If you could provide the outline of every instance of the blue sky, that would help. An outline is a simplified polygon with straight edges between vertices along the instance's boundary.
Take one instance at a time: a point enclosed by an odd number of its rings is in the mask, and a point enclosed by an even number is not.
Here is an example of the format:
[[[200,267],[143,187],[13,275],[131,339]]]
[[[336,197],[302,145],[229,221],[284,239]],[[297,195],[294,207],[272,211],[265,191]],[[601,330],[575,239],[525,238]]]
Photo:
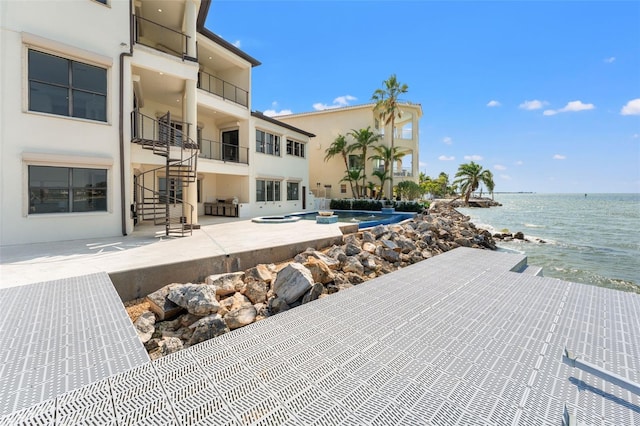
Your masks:
[[[271,1],[213,0],[205,26],[263,63],[253,70],[252,109],[273,115],[370,102],[372,93],[392,74],[410,87],[403,100],[421,104],[424,114],[420,123],[420,170],[433,177],[444,171],[452,180],[459,165],[473,160],[494,173],[496,191],[571,192],[640,192],[640,1],[587,1],[357,1]]]

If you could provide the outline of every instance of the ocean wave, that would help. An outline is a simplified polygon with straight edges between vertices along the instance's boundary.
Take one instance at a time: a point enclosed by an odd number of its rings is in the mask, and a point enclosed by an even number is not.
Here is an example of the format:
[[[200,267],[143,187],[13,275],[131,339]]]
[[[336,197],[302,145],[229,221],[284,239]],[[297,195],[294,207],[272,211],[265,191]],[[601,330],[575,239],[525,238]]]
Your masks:
[[[546,226],[542,225],[526,223],[524,223],[524,226],[528,228],[546,228]]]

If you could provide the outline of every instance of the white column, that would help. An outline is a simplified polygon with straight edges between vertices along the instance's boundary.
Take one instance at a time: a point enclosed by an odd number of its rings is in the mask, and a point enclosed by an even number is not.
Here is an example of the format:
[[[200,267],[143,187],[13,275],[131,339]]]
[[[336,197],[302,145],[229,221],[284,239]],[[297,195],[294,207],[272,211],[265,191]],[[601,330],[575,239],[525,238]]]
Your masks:
[[[197,99],[196,95],[197,87],[197,80],[185,80],[185,89],[183,99],[183,112],[184,120],[187,124],[188,128],[188,136],[193,142],[197,142]],[[184,215],[194,224],[198,223],[197,183],[197,182],[190,182],[188,186],[183,190],[186,202],[194,208],[192,219],[189,211],[184,211]],[[184,206],[185,209],[189,207]]]
[[[189,37],[187,41],[187,55],[191,57],[196,58],[197,56],[196,45],[196,38],[197,30],[196,25],[198,10],[200,4],[200,0],[186,0],[185,9],[185,32]]]

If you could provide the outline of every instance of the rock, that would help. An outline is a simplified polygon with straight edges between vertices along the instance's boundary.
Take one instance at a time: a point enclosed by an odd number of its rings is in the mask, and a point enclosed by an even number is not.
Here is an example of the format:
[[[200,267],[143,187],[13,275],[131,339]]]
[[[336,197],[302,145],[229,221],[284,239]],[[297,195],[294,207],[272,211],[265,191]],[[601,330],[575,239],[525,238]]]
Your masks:
[[[383,247],[387,249],[399,252],[401,252],[401,249],[394,241],[386,239],[381,239],[380,241]]]
[[[233,273],[230,273],[211,275],[205,278],[206,284],[216,287],[216,294],[220,296],[225,296],[241,290],[244,284],[243,280],[245,275],[245,272],[237,272]]]
[[[276,298],[271,299],[269,305],[269,309],[272,314],[276,314],[289,310],[290,308],[289,304],[287,304],[285,300],[279,297],[274,297]]]
[[[145,311],[137,319],[134,324],[138,335],[143,344],[144,343],[148,342],[152,337],[155,330],[154,326],[156,321],[156,317],[154,313],[150,311]]]
[[[245,271],[245,279],[252,278],[257,281],[262,281],[268,284],[272,282],[275,275],[275,270],[276,268],[274,264],[264,265],[266,264],[258,264],[258,265]]]
[[[168,299],[187,310],[190,314],[201,316],[206,316],[217,312],[220,306],[216,298],[216,287],[210,285],[198,284],[186,284],[174,288],[169,292]]]
[[[353,256],[348,256],[343,265],[342,270],[344,272],[351,272],[355,273],[360,274],[364,273],[364,267],[357,258]]]
[[[159,321],[168,320],[175,317],[183,311],[183,308],[179,306],[167,298],[170,290],[178,286],[182,286],[184,284],[174,283],[165,286],[154,292],[146,296],[146,300],[149,302],[151,311],[155,313]]]
[[[314,284],[312,274],[307,268],[300,264],[296,263],[292,263],[277,273],[273,288],[276,295],[280,298],[284,300],[287,304],[291,304],[304,295]]]
[[[334,274],[327,264],[319,259],[313,257],[309,257],[303,265],[311,272],[314,282],[319,283],[325,284],[331,282],[334,278]]]
[[[244,295],[254,304],[260,303],[264,303],[267,299],[268,287],[267,283],[263,281],[258,281],[252,278],[248,279],[244,291]]]
[[[361,252],[362,250],[359,244],[358,245],[350,243],[347,243],[344,250],[347,257],[348,256],[354,256]]]
[[[248,305],[235,310],[230,311],[224,318],[225,323],[226,323],[230,330],[242,327],[251,323],[255,320],[257,313],[256,308],[252,305]]]
[[[231,299],[232,303],[228,310],[231,311],[237,310],[243,308],[253,305],[250,299],[244,295],[238,292],[228,299]]]
[[[313,285],[313,287],[303,296],[302,303],[303,304],[304,304],[317,299],[322,294],[325,289],[323,285],[321,283],[317,283]]]
[[[515,233],[514,232],[513,237],[514,239],[525,240],[525,236],[524,235],[522,232],[519,231]]]
[[[309,257],[313,257],[321,261],[327,265],[329,269],[334,270],[339,269],[340,261],[330,255],[326,255],[321,252],[311,249],[306,249],[308,250],[298,255],[294,259],[299,263],[305,263]]]
[[[183,345],[182,340],[176,337],[167,337],[160,339],[154,339],[154,343],[153,347],[149,351],[150,358],[153,360],[157,359],[163,356],[165,356],[183,349]]]
[[[362,250],[370,253],[374,253],[376,248],[376,246],[374,243],[370,242],[364,242],[362,245]]]
[[[367,242],[370,243],[374,243],[376,240],[376,238],[374,234],[368,231],[363,231],[362,234],[362,238],[363,244]]]
[[[365,282],[365,280],[362,273],[355,273],[349,272],[345,274],[345,275],[349,282],[348,284],[353,285],[361,284],[361,283]],[[343,288],[345,284],[343,284],[339,287]]]
[[[221,335],[230,331],[227,325],[220,315],[215,314],[203,318],[190,326],[189,328],[193,329],[193,333],[188,343],[190,346],[210,339]]]
[[[460,238],[456,238],[454,241],[457,245],[467,247],[471,247],[472,245],[472,244],[468,239],[461,237]]]
[[[387,232],[387,230],[386,226],[382,225],[378,225],[370,229],[371,234],[377,239],[378,239]]]
[[[386,248],[385,248],[381,250],[380,255],[383,259],[389,262],[394,263],[400,261],[400,252]]]
[[[347,245],[351,244],[359,247],[361,244],[360,240],[358,239],[357,234],[350,234],[343,237],[343,242],[346,246]]]

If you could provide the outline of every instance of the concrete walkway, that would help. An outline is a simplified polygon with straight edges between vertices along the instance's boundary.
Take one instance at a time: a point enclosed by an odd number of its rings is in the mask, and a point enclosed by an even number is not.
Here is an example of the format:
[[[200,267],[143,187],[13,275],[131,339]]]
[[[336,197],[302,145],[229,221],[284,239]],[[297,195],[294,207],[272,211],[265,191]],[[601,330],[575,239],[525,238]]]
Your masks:
[[[303,220],[297,222],[277,224],[262,224],[246,219],[219,217],[204,217],[200,219],[201,229],[194,231],[191,237],[165,237],[163,226],[138,226],[131,235],[47,243],[0,246],[0,288],[4,288],[100,272],[114,273],[200,259],[303,243],[341,237],[340,224],[317,224],[313,221]]]

